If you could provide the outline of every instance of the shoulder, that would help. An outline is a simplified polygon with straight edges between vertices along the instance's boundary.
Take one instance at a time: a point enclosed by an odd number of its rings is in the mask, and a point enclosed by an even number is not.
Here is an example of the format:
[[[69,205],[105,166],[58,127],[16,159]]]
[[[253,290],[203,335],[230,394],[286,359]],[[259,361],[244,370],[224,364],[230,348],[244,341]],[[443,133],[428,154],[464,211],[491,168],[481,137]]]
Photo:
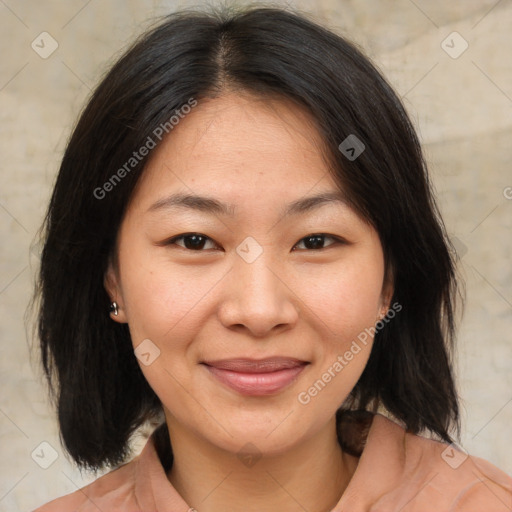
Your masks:
[[[387,495],[393,500],[405,501],[403,512],[410,510],[448,510],[454,512],[482,512],[510,512],[512,508],[512,478],[486,460],[469,455],[455,445],[451,445],[406,432],[403,427],[379,414],[374,419],[375,438],[383,441],[383,437],[387,438],[394,451],[394,469],[397,477],[395,488]]]
[[[100,477],[88,485],[70,494],[60,497],[36,509],[32,512],[87,512],[92,511],[97,512],[99,507],[108,507],[107,510],[115,510],[113,507],[135,503],[135,495],[134,491],[135,477],[135,470],[137,462],[137,457],[135,459]]]

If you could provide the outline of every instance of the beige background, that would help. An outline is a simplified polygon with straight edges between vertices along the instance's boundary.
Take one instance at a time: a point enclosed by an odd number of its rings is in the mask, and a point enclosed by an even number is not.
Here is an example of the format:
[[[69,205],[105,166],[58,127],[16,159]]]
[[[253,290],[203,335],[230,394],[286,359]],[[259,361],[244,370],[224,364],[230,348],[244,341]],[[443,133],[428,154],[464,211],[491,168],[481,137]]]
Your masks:
[[[463,446],[471,453],[485,458],[512,474],[512,264],[512,171],[512,2],[504,0],[413,1],[325,0],[291,2],[293,6],[315,13],[321,21],[358,42],[374,60],[402,96],[420,134],[427,155],[447,227],[461,254],[461,271],[467,282],[467,306],[460,332],[458,362],[464,421]],[[200,5],[183,2],[139,0],[30,1],[0,0],[0,163],[0,382],[2,391],[0,407],[0,511],[27,511],[57,496],[76,490],[92,477],[75,471],[61,450],[54,416],[46,401],[38,370],[30,364],[23,315],[31,294],[34,272],[38,264],[37,251],[31,255],[28,248],[41,222],[62,151],[74,121],[95,83],[122,48],[147,26],[150,19],[181,6]],[[31,42],[43,31],[50,33],[60,46],[51,56],[43,60],[31,47]],[[43,441],[51,445],[59,458],[47,469],[41,468],[30,455]],[[464,39],[470,46],[457,58],[452,58],[463,49]]]

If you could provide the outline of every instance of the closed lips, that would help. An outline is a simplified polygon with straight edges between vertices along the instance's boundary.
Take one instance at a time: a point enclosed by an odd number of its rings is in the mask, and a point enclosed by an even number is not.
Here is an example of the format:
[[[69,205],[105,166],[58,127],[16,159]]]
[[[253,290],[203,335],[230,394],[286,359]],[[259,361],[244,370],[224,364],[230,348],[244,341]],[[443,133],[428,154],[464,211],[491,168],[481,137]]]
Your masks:
[[[205,361],[203,364],[223,370],[245,373],[267,373],[294,368],[308,364],[306,361],[299,360],[295,358],[279,357],[275,357],[257,360],[241,358],[225,360],[209,361]]]
[[[265,396],[279,393],[290,385],[299,375],[309,363],[295,358],[281,357],[273,357],[258,360],[254,359],[240,358],[225,360],[209,361],[202,363],[205,367],[216,380],[231,389],[240,394],[248,396]]]

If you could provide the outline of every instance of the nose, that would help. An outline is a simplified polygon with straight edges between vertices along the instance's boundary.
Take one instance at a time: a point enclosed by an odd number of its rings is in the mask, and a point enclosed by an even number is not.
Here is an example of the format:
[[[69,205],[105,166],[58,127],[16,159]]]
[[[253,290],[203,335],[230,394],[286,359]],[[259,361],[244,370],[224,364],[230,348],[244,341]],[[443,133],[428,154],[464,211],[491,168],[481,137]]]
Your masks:
[[[278,265],[270,265],[262,255],[255,262],[248,263],[241,259],[235,262],[234,267],[228,274],[224,283],[223,298],[218,310],[218,315],[221,322],[226,328],[248,333],[252,336],[261,338],[290,328],[297,323],[298,311],[297,305],[299,300],[287,283],[287,279]]]

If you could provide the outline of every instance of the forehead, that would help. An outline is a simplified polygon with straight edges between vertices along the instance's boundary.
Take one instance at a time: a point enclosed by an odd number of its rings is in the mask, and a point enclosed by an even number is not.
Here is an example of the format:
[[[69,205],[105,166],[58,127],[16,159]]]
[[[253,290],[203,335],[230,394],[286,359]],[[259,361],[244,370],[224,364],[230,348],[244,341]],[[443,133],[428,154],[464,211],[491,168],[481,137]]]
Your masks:
[[[198,101],[198,105],[188,114],[183,117],[151,155],[138,186],[139,195],[153,195],[169,188],[189,188],[188,192],[202,193],[215,191],[233,196],[237,194],[244,196],[261,192],[287,194],[305,193],[321,181],[324,189],[337,188],[328,170],[323,142],[314,121],[305,109],[290,100],[261,98],[246,94],[230,93],[213,99],[209,98]]]

